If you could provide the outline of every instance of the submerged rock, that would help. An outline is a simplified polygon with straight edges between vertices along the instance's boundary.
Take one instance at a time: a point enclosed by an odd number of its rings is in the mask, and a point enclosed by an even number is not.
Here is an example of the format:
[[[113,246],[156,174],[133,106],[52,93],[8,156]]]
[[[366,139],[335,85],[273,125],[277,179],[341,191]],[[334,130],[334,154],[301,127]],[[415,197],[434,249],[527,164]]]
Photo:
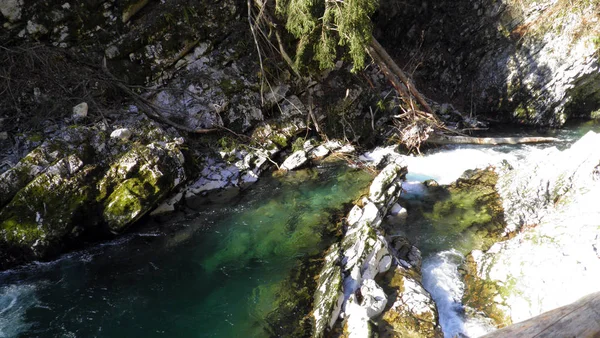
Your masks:
[[[600,207],[597,202],[600,197],[600,152],[597,146],[600,142],[600,135],[590,132],[570,148],[561,152],[555,149],[543,151],[539,156],[531,156],[523,163],[515,164],[499,179],[498,188],[507,212],[508,225],[507,232],[516,232],[513,238],[493,245],[488,251],[472,251],[467,271],[467,286],[472,295],[487,290],[481,303],[491,305],[477,309],[488,311],[496,309],[495,319],[506,317],[504,324],[518,322],[572,302],[583,296],[600,290],[597,278],[600,274],[599,235]]]

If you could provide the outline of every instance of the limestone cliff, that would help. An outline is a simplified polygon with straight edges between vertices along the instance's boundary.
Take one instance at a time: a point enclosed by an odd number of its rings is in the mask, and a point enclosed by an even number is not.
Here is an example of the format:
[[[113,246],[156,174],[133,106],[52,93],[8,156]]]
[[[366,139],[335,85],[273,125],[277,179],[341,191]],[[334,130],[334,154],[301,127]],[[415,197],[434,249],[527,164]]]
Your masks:
[[[561,126],[569,117],[588,116],[600,108],[599,64],[600,14],[598,1],[568,1],[556,0],[534,1],[492,0],[464,1],[403,1],[387,0],[382,2],[380,13],[375,21],[382,39],[414,76],[421,88],[432,98],[444,102],[451,102],[464,112],[475,116],[534,125]]]

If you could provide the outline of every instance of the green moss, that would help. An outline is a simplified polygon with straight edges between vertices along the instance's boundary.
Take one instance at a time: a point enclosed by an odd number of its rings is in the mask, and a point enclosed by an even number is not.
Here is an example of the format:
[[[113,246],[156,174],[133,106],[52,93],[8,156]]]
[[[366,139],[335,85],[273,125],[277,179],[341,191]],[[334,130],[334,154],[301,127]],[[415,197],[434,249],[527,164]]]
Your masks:
[[[532,120],[535,116],[536,112],[534,108],[528,106],[524,103],[521,103],[515,108],[513,116],[520,122],[525,123]]]
[[[292,144],[292,152],[297,152],[295,151],[303,150],[304,148],[305,139],[303,138],[297,138]]]
[[[479,278],[477,274],[477,266],[472,256],[469,255],[464,265],[463,271],[463,278],[465,286],[465,292],[462,301],[464,305],[477,311],[481,311],[488,317],[492,319],[499,328],[512,324],[510,317],[504,312],[494,300],[499,298],[506,299],[511,290],[516,284],[517,280],[509,280],[506,287],[497,283]]]
[[[395,269],[390,269],[381,279],[378,283],[381,285],[388,297],[388,303],[384,312],[381,317],[377,319],[377,328],[381,337],[428,337],[442,337],[442,334],[437,323],[438,322],[437,313],[432,314],[428,312],[420,315],[415,313],[411,313],[402,308],[398,309],[391,308],[395,300],[405,291],[404,282],[405,278],[420,281],[422,277],[413,269],[405,269],[397,266]]]
[[[160,195],[162,189],[158,186],[156,181],[146,175],[146,177],[138,177],[125,180],[114,190],[105,203],[104,213],[103,213],[105,220],[109,223],[109,227],[112,231],[117,232],[121,231],[123,227],[129,224],[141,216],[144,210],[148,208],[151,204],[157,200]]]
[[[172,189],[174,177],[177,170],[177,165],[171,161],[165,153],[161,159],[158,154],[152,154],[150,149],[146,146],[137,145],[114,164],[97,186],[98,193],[96,200],[104,204],[103,217],[112,232],[119,232],[139,218],[146,212],[162,197]],[[163,149],[154,150],[160,152],[167,151]]]
[[[283,135],[278,133],[275,133],[271,135],[270,140],[281,148],[284,148],[288,146],[288,138]]]
[[[475,249],[486,249],[497,241],[505,226],[503,210],[501,200],[495,189],[497,177],[493,169],[469,171],[453,184],[447,187],[429,187],[432,204],[428,204],[418,210],[433,228],[432,231],[437,234],[446,233],[445,239],[449,247],[455,247],[463,252]],[[424,246],[419,249],[428,252],[435,249]],[[438,242],[430,245],[439,245]]]
[[[91,207],[90,200],[89,177],[94,168],[90,166],[84,168],[71,177],[62,177],[57,174],[50,174],[46,173],[38,176],[29,184],[18,192],[12,200],[0,213],[0,231],[9,245],[23,245],[30,246],[39,241],[37,251],[42,253],[64,244],[60,240],[71,231],[76,219],[82,216],[81,210]],[[87,223],[92,224],[93,220],[89,218]]]
[[[130,2],[123,11],[122,18],[122,22],[127,22],[134,15],[145,6],[148,4],[149,0],[135,0],[137,1]]]
[[[28,136],[27,139],[32,142],[40,142],[44,140],[44,136],[43,135],[38,133],[35,133]]]

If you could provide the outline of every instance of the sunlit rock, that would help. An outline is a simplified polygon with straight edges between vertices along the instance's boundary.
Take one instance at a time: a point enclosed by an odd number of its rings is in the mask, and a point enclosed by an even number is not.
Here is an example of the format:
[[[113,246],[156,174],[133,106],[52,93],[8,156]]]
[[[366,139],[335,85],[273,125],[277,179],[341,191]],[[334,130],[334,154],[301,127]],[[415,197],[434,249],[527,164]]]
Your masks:
[[[110,135],[111,138],[122,139],[120,140],[125,140],[129,139],[132,135],[132,133],[129,129],[125,128],[121,128],[113,131]]]
[[[23,0],[5,0],[0,3],[0,11],[4,17],[8,20],[12,22],[19,20],[21,17],[23,2]]]
[[[306,152],[303,150],[298,150],[291,155],[287,158],[286,159],[281,166],[281,169],[286,170],[293,170],[298,168],[305,164],[308,160],[306,156]]]
[[[493,298],[496,310],[502,312],[498,317],[507,316],[507,322],[517,322],[570,303],[585,295],[599,290],[600,262],[598,251],[598,239],[600,208],[597,202],[600,197],[600,179],[599,175],[600,153],[597,146],[600,141],[600,135],[590,132],[570,148],[563,151],[548,150],[521,163],[514,163],[498,181],[498,190],[503,199],[509,227],[506,231],[514,234],[514,238],[495,244],[486,252],[474,251],[469,258],[469,275],[475,276],[471,282],[473,290],[484,288],[493,291],[486,297]]]

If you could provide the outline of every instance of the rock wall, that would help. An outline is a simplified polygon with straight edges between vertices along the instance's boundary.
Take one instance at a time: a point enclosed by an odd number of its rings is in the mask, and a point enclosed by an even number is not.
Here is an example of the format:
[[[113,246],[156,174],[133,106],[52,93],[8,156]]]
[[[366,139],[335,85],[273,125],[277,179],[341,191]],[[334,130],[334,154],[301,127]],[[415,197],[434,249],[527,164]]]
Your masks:
[[[599,230],[600,208],[597,202],[600,197],[600,153],[597,147],[600,135],[590,132],[570,148],[561,152],[555,149],[547,149],[521,163],[512,163],[505,173],[501,173],[497,188],[504,202],[508,228],[505,232],[513,234],[513,238],[495,244],[487,251],[472,251],[470,258],[471,263],[467,274],[475,279],[469,292],[487,291],[488,302],[503,313],[506,320],[503,324],[518,322],[570,303],[586,295],[600,290],[597,280],[600,270],[600,243]]]
[[[379,15],[375,20],[382,42],[414,75],[420,88],[432,98],[442,102],[451,102],[464,112],[473,115],[483,115],[493,119],[543,126],[559,126],[572,116],[588,116],[600,107],[599,64],[600,11],[597,2],[552,0],[536,1],[491,0],[426,2],[386,0],[382,2]]]

